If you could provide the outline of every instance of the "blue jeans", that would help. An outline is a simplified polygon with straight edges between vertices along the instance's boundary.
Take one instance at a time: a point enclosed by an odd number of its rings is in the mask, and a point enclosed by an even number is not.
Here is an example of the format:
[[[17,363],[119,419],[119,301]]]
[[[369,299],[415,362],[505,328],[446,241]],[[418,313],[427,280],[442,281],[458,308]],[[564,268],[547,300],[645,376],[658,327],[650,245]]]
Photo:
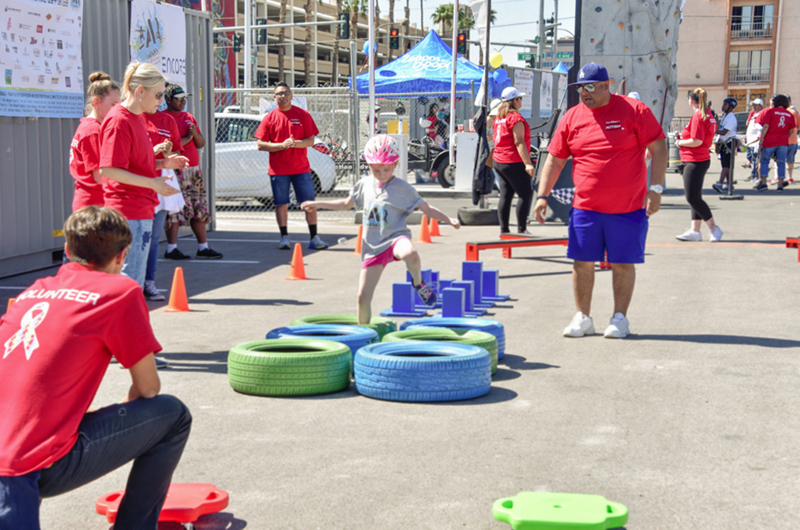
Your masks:
[[[160,395],[150,399],[138,399],[128,403],[109,406],[85,415],[78,429],[78,439],[70,451],[50,467],[16,477],[0,477],[0,530],[39,530],[39,499],[56,496],[78,488],[120,467],[130,461],[134,461],[125,487],[126,493],[121,502],[114,530],[155,529],[172,477],[190,433],[192,418],[186,406],[174,396]]]
[[[780,146],[766,148],[762,148],[761,157],[761,177],[765,179],[768,175],[769,165],[769,161],[775,153],[777,160],[777,171],[778,179],[781,180],[785,178],[786,166],[786,161],[788,150],[788,145]]]
[[[148,220],[130,220],[128,221],[132,234],[132,241],[128,255],[123,266],[122,273],[136,281],[143,288],[149,249],[152,236],[153,219]]]
[[[746,158],[751,164],[751,176],[750,174],[751,179],[758,177],[757,173],[757,158],[759,154],[755,152],[755,148],[752,146],[747,146],[747,153]]]
[[[157,268],[157,262],[159,246],[159,241],[161,230],[163,230],[168,212],[167,210],[161,210],[155,214],[153,222],[152,235],[146,266],[145,282],[154,282]]]

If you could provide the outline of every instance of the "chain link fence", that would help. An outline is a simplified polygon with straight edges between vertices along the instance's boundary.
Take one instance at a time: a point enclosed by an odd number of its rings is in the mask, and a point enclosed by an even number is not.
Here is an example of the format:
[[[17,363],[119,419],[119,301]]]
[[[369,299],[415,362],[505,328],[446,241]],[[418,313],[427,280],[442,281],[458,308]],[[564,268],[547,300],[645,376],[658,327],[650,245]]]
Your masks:
[[[215,89],[215,170],[214,174],[215,214],[217,218],[272,218],[274,214],[273,196],[268,171],[269,153],[257,151],[255,133],[264,115],[276,107],[273,88],[246,90],[238,89]],[[293,104],[309,111],[319,130],[314,147],[307,150],[312,175],[318,199],[333,200],[347,197],[354,184],[368,169],[360,156],[369,137],[369,98],[364,96],[355,97],[352,89],[345,87],[292,88]],[[382,94],[376,101],[376,126],[379,133],[393,133],[401,127],[409,134],[408,177],[410,182],[441,181],[448,163],[446,145],[449,134],[449,99],[436,94]],[[473,105],[469,92],[459,92],[457,96],[455,121],[466,131],[473,116]],[[353,211],[319,211],[320,220],[349,220],[353,218]],[[302,219],[304,214],[297,205],[293,189],[290,194],[289,219]]]

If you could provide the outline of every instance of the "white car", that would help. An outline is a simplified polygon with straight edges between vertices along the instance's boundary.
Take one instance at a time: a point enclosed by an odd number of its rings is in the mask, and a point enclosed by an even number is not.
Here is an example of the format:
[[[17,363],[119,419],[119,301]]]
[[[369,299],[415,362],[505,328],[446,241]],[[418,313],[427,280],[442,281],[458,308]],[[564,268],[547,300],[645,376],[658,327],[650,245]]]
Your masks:
[[[257,150],[257,142],[254,135],[261,122],[262,116],[250,114],[215,113],[216,134],[215,139],[215,187],[216,199],[252,197],[263,203],[271,203],[273,195],[268,170],[269,153]],[[308,148],[307,152],[316,193],[326,193],[332,191],[336,184],[335,164],[331,156],[313,148]],[[290,199],[295,203],[294,190],[290,189]]]

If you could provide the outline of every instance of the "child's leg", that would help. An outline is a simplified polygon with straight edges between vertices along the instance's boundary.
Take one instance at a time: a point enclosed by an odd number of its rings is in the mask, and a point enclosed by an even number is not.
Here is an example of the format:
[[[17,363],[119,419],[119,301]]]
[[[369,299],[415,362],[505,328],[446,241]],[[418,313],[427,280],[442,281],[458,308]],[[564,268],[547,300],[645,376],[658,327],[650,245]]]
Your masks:
[[[358,311],[357,316],[359,324],[368,324],[371,320],[371,302],[373,298],[374,292],[385,266],[380,265],[376,265],[361,270],[358,295]]]
[[[393,253],[396,259],[404,261],[408,269],[412,276],[413,285],[419,286],[422,280],[421,275],[421,261],[419,256],[411,241],[406,238],[401,238],[394,244]]]

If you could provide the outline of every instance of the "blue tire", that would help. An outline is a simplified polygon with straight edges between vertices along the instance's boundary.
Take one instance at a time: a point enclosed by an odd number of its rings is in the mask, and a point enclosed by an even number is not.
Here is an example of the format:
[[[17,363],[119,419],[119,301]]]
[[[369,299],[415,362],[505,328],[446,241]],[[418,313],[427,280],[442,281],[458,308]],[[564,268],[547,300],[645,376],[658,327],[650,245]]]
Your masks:
[[[497,338],[498,348],[498,360],[504,356],[505,348],[505,337],[504,326],[499,322],[494,320],[481,318],[443,318],[433,317],[431,318],[421,318],[408,320],[400,326],[400,330],[413,329],[418,329],[421,327],[441,327],[460,330],[476,330],[486,332],[493,335]]]
[[[329,324],[312,324],[308,325],[299,325],[277,328],[272,330],[266,335],[266,339],[309,339],[335,341],[343,344],[349,347],[353,355],[361,348],[369,344],[380,342],[379,334],[373,329],[360,326]]]
[[[360,394],[377,399],[408,402],[431,402],[473,399],[487,394],[491,387],[491,357],[488,351],[477,346],[429,341],[394,341],[365,346],[355,355],[354,368],[356,388]]]

